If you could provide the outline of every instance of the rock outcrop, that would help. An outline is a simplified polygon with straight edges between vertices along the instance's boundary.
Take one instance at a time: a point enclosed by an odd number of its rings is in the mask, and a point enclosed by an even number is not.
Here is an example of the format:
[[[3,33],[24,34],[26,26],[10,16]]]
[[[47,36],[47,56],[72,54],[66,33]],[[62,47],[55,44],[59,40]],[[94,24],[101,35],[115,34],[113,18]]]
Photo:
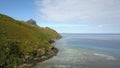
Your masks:
[[[37,62],[41,62],[51,58],[54,56],[56,56],[58,52],[58,49],[54,47],[50,49],[52,50],[51,51],[44,55],[40,57],[36,58],[28,59],[28,60],[24,62],[25,63],[18,67],[19,68],[30,68],[34,67]]]
[[[31,19],[26,22],[33,25],[37,25],[35,20]]]

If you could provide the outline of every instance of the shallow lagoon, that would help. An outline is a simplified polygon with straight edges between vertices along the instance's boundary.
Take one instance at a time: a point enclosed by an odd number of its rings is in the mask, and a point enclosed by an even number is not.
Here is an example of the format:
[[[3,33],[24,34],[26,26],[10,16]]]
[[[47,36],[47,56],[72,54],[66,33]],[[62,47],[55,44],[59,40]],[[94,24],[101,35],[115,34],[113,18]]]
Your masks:
[[[120,68],[120,35],[118,34],[62,34],[63,36],[63,38],[55,42],[57,43],[53,44],[55,46],[59,49],[59,51],[58,55],[52,58],[41,63],[38,63],[36,66],[36,68]]]

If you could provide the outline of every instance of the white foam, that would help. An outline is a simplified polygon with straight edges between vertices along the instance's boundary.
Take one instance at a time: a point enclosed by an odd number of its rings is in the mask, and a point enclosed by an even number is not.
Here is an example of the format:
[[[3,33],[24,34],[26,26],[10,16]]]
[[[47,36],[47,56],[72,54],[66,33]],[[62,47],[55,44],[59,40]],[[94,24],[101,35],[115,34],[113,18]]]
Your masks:
[[[115,60],[117,59],[113,56],[102,54],[98,53],[94,53],[94,55],[99,56],[100,56],[107,59],[108,60]]]

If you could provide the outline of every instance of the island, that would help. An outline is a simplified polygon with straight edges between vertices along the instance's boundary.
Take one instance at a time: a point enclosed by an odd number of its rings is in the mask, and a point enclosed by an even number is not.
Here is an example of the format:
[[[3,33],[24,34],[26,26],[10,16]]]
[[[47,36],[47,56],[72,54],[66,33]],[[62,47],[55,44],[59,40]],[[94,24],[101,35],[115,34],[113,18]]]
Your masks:
[[[34,66],[37,62],[41,62],[46,60],[58,54],[58,49],[51,44],[55,42],[55,40],[56,40],[61,38],[62,36],[54,30],[48,27],[41,27],[37,25],[36,21],[32,20],[34,19],[27,20],[29,21],[16,20],[11,17],[8,16],[3,14],[0,14],[0,68],[30,68]]]

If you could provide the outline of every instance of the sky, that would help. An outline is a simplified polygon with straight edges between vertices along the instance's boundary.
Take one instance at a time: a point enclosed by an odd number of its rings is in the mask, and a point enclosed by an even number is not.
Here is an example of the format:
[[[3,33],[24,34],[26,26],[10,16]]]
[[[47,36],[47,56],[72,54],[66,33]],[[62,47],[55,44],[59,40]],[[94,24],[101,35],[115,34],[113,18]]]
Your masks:
[[[14,18],[18,20],[22,20],[26,21],[32,18],[32,19],[36,20],[37,24],[41,26],[46,27],[47,26],[52,28],[56,30],[57,32],[62,33],[120,33],[120,0],[10,0],[0,0],[0,13],[5,14]]]

